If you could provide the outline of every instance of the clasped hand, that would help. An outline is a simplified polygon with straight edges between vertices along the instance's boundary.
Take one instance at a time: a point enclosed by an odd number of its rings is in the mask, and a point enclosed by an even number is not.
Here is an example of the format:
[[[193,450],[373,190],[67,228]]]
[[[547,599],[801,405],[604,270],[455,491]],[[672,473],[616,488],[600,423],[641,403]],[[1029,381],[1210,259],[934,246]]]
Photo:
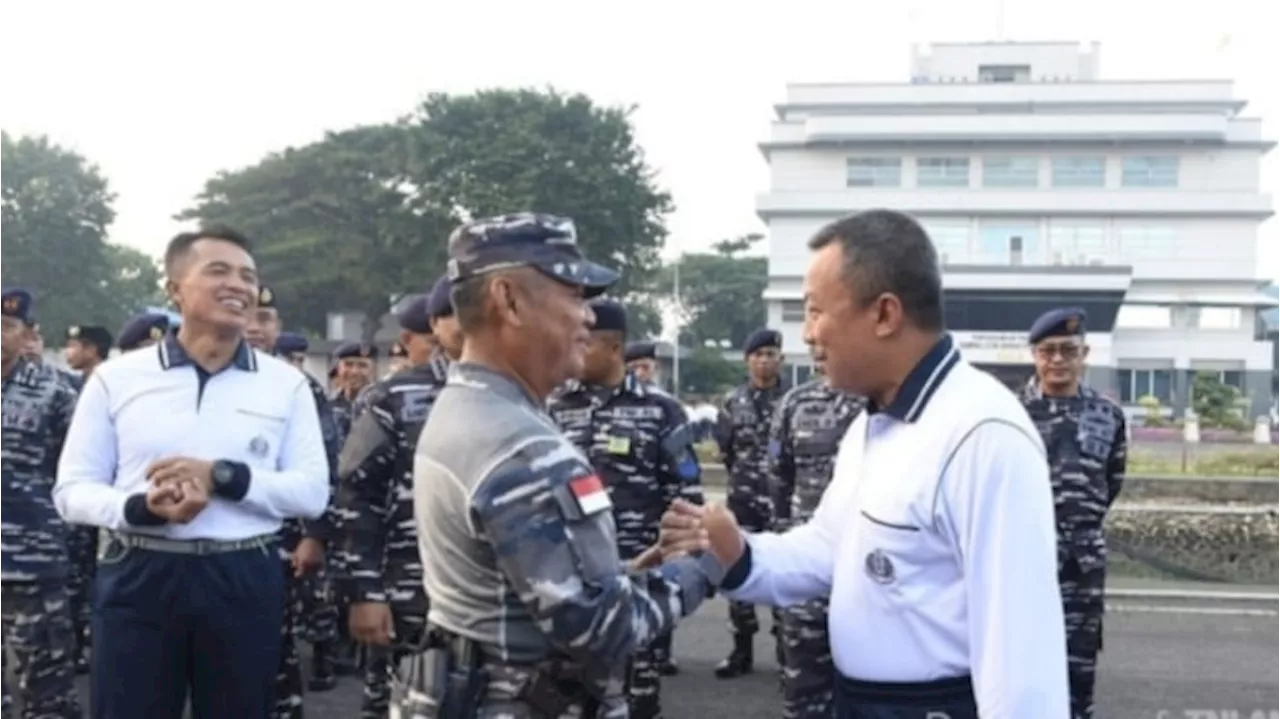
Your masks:
[[[209,504],[212,487],[212,462],[185,457],[170,457],[155,461],[145,470],[149,483],[146,493],[147,507],[153,513],[173,523],[188,523]]]
[[[659,542],[634,560],[632,565],[636,570],[658,565],[664,560],[692,553],[711,551],[723,568],[729,568],[740,558],[744,550],[744,538],[733,514],[723,505],[712,503],[705,506],[696,505],[683,500],[675,500],[662,517]]]

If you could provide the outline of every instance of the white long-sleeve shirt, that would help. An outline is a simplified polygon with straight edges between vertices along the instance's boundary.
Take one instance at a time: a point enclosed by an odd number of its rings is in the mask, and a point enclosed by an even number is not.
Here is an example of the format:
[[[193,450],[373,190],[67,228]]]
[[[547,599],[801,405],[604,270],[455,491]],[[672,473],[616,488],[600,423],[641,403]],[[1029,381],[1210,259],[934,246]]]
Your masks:
[[[726,593],[732,599],[783,606],[830,594],[829,624],[834,664],[843,676],[864,681],[919,682],[970,675],[982,719],[1066,719],[1069,711],[1065,626],[1057,574],[1055,518],[1046,457],[1041,438],[1016,398],[994,378],[964,362],[948,336],[921,361],[887,408],[865,412],[851,427],[840,446],[831,483],[811,522],[784,534],[749,535],[749,572],[742,583]],[[726,578],[727,587],[740,580],[744,566]]]
[[[70,522],[175,539],[237,540],[275,532],[285,517],[319,517],[329,498],[329,471],[316,406],[302,372],[280,360],[261,354],[242,343],[229,367],[212,375],[204,372],[188,357],[172,334],[155,346],[130,352],[101,364],[89,378],[80,396],[61,456],[53,497],[58,512]],[[247,493],[238,501],[213,496],[208,506],[189,523],[131,527],[124,515],[129,496],[147,491],[146,469],[153,461],[174,456],[245,463],[251,472]]]

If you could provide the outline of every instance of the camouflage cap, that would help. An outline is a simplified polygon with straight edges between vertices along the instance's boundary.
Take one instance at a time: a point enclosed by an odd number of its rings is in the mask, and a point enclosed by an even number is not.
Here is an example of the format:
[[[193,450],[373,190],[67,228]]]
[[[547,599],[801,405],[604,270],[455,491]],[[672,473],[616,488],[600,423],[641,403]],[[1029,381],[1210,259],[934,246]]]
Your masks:
[[[448,278],[453,283],[499,270],[520,267],[533,267],[554,280],[573,286],[582,287],[585,297],[595,297],[607,290],[619,277],[618,273],[587,260],[578,246],[576,229],[572,219],[553,215],[528,212],[492,217],[464,224],[452,233],[449,244]]]

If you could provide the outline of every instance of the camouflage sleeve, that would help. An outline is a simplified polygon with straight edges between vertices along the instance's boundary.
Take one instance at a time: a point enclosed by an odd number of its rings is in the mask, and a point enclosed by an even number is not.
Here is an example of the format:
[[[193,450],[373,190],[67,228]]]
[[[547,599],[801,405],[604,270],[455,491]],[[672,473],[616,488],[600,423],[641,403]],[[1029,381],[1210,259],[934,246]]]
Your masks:
[[[330,497],[329,504],[324,513],[319,519],[303,523],[304,536],[324,542],[332,535],[339,521],[335,506],[338,488],[338,459],[342,446],[342,437],[333,411],[322,387],[317,383],[309,379],[308,384],[314,399],[320,423],[321,430],[330,476]]]
[[[334,535],[344,582],[348,582],[348,596],[355,602],[388,602],[383,574],[388,505],[398,444],[393,413],[381,404],[369,405],[354,421],[338,463],[339,486],[336,513],[341,519]]]
[[[678,558],[652,570],[627,575],[618,555],[609,499],[598,477],[575,456],[563,451],[561,443],[548,440],[525,448],[531,462],[506,461],[479,483],[471,499],[472,524],[478,536],[492,546],[501,573],[531,612],[540,629],[552,644],[583,664],[619,666],[629,661],[635,651],[674,627],[680,618],[693,613],[724,575],[711,555]]]
[[[718,446],[722,461],[727,471],[731,472],[736,459],[733,448],[734,432],[734,419],[730,407],[733,396],[731,392],[721,404],[714,432],[714,438]]]
[[[49,455],[53,462],[52,471],[56,474],[56,463],[62,452],[63,447],[74,413],[80,385],[75,382],[65,381],[54,394],[52,404],[50,408]]]
[[[1127,429],[1125,416],[1122,411],[1117,410],[1118,420],[1116,432],[1107,466],[1107,489],[1108,495],[1107,506],[1111,506],[1119,495],[1122,489],[1127,466]]]
[[[772,418],[768,445],[774,518],[777,524],[776,531],[783,531],[791,518],[791,500],[795,487],[795,470],[793,446],[789,432],[790,418],[793,402],[789,401],[789,397],[785,397]]]
[[[669,506],[675,499],[683,499],[694,504],[702,505],[704,500],[701,483],[701,469],[696,453],[693,448],[696,430],[689,422],[686,411],[673,401],[668,408],[668,424],[660,444],[659,480],[662,491],[664,504]]]

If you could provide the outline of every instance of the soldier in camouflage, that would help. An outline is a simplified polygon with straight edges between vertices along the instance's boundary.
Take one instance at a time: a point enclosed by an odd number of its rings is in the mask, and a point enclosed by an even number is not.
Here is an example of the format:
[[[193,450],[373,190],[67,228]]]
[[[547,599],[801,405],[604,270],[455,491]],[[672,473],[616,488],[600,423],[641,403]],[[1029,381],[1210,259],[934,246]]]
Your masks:
[[[716,556],[699,551],[662,563],[655,547],[624,566],[619,557],[612,505],[602,481],[583,453],[567,440],[546,412],[544,402],[556,387],[582,372],[593,316],[582,300],[602,293],[618,276],[581,256],[570,219],[527,214],[476,221],[455,230],[449,245],[453,306],[466,339],[462,360],[454,365],[425,427],[415,456],[414,501],[427,593],[431,600],[428,647],[401,665],[392,699],[404,717],[627,717],[625,682],[631,656],[696,608],[724,575]]]
[[[281,629],[280,667],[277,677],[275,719],[300,719],[303,715],[303,682],[297,642],[305,615],[306,597],[311,588],[308,578],[318,571],[323,563],[325,542],[332,523],[332,508],[329,518],[308,522],[298,519],[286,519],[280,531],[280,549],[283,571],[286,577],[285,608]],[[252,311],[245,332],[246,340],[258,350],[278,355],[281,336],[281,320],[274,290],[264,285],[259,288],[256,308]],[[315,402],[331,474],[331,483],[336,484],[337,457],[341,447],[341,438],[323,387],[312,377],[304,372]],[[324,691],[335,686],[332,651],[322,645],[313,650],[312,673],[307,687],[313,691]]]
[[[75,653],[77,673],[88,673],[89,663],[90,631],[92,585],[95,572],[98,547],[98,528],[69,524],[68,529],[68,546],[71,581],[70,585],[71,609],[76,645]],[[112,343],[111,332],[104,327],[88,325],[76,326],[69,327],[63,351],[64,359],[70,368],[80,373],[81,387],[97,366],[108,358]]]
[[[727,505],[742,528],[753,532],[767,531],[772,525],[773,514],[768,445],[772,420],[778,403],[787,389],[779,376],[781,361],[781,334],[762,327],[747,338],[743,348],[750,379],[727,395],[720,412],[715,436],[728,477]],[[714,670],[717,678],[726,679],[750,673],[754,665],[753,640],[760,627],[753,604],[730,601],[729,613],[733,642],[733,650]],[[775,651],[781,664],[780,613],[774,609]]]
[[[836,454],[845,432],[865,406],[864,400],[833,389],[820,376],[791,390],[782,398],[774,415],[769,446],[774,486],[775,531],[780,532],[805,523],[811,519],[832,477]],[[788,719],[830,717],[833,711],[834,672],[828,637],[828,615],[826,598],[812,600],[783,610],[782,624],[784,717]]]
[[[378,355],[377,347],[356,342],[346,342],[341,344],[333,351],[334,367],[333,377],[336,390],[330,395],[330,403],[338,422],[339,430],[343,437],[347,436],[354,418],[354,412],[357,398],[372,382],[375,374]]]
[[[74,640],[68,588],[68,563],[66,527],[54,508],[52,496],[56,464],[75,405],[77,391],[51,366],[32,362],[21,355],[34,323],[33,298],[26,290],[0,290],[0,362],[3,372],[3,479],[2,568],[0,586],[4,652],[3,717],[80,719],[81,712],[74,682]],[[20,715],[13,707],[16,694],[21,706]]]
[[[598,299],[589,303],[596,319],[580,382],[551,403],[550,414],[572,443],[585,454],[604,483],[613,507],[620,559],[633,560],[658,541],[661,516],[675,499],[682,498],[696,504],[702,503],[699,465],[692,447],[692,432],[680,402],[654,386],[644,383],[625,367],[623,354],[627,320],[625,307],[613,300]],[[631,716],[641,719],[661,717],[659,668],[653,645],[635,653],[628,690]]]
[[[1127,444],[1125,418],[1120,406],[1081,383],[1089,348],[1085,341],[1087,316],[1083,310],[1071,308],[1050,311],[1036,320],[1029,333],[1037,375],[1023,393],[1024,406],[1039,430],[1045,444],[1054,494],[1059,543],[1059,574],[1066,621],[1072,718],[1087,719],[1093,716],[1097,656],[1101,648],[1106,558],[1104,523],[1108,510],[1120,493],[1125,472]]]
[[[405,650],[421,642],[427,610],[413,506],[413,455],[419,435],[446,377],[449,359],[435,346],[434,331],[456,338],[456,333],[442,326],[453,323],[447,278],[440,279],[430,294],[413,300],[400,315],[401,339],[398,344],[406,349],[410,364],[364,392],[340,460],[338,511],[341,527],[335,542],[342,568],[341,593],[348,604],[350,635],[371,650],[365,674],[361,716],[370,719],[386,718],[390,701],[389,681],[391,668]],[[461,347],[450,342],[441,344],[459,353]]]
[[[275,352],[276,356],[286,361],[305,373],[307,354],[310,345],[306,337],[298,333],[290,332],[281,332],[277,338],[275,345]]]
[[[159,342],[170,329],[170,320],[166,315],[154,313],[143,313],[130,318],[121,329],[117,339],[117,345],[121,352],[129,352],[134,350],[152,346]]]

